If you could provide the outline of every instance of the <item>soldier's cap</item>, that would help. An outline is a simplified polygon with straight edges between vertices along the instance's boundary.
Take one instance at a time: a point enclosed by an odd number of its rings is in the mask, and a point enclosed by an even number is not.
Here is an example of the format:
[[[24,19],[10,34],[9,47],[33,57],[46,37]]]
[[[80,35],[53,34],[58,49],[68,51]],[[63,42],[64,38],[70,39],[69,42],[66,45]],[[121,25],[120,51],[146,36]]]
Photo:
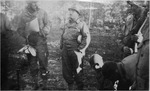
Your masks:
[[[128,4],[132,6],[130,7],[134,6],[138,6],[136,4],[131,1],[127,1]]]
[[[80,15],[81,15],[80,10],[73,6],[73,7],[68,8],[69,11],[71,11],[71,10],[76,12]]]
[[[26,0],[26,2],[27,4],[36,3],[39,1],[37,0]]]

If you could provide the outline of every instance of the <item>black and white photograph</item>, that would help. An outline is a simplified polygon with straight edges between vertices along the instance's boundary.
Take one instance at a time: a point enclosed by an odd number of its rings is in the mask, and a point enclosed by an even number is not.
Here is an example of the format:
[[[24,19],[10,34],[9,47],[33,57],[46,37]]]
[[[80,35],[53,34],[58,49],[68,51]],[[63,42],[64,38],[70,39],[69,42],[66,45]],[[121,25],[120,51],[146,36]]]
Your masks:
[[[1,74],[0,78],[1,82],[0,90],[21,90],[19,91],[27,90],[31,91],[38,90],[40,91],[45,90],[83,90],[97,90],[118,91],[122,90],[126,91],[128,90],[145,91],[149,91],[149,71],[149,29],[149,20],[150,14],[149,10],[150,0],[0,0],[0,49],[1,64],[0,69]]]

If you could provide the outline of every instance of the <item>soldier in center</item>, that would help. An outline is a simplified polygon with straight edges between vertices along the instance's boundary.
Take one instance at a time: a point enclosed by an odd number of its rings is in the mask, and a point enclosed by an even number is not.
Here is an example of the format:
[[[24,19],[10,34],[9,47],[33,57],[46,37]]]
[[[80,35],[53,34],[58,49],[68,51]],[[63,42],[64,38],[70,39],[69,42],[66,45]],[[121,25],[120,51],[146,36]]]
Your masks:
[[[68,85],[68,89],[71,90],[75,89],[75,85],[79,91],[83,89],[83,70],[81,70],[78,74],[76,70],[79,65],[79,63],[77,57],[77,56],[74,51],[82,52],[80,51],[85,48],[88,44],[89,46],[90,39],[88,42],[87,40],[90,36],[89,28],[88,27],[86,23],[82,20],[80,11],[76,7],[72,7],[68,9],[69,13],[69,20],[67,24],[65,24],[63,31],[63,33],[61,37],[60,49],[62,49],[62,70],[63,76],[66,81]],[[78,41],[79,35],[81,35],[81,41]],[[76,83],[76,85],[75,84],[73,83]]]

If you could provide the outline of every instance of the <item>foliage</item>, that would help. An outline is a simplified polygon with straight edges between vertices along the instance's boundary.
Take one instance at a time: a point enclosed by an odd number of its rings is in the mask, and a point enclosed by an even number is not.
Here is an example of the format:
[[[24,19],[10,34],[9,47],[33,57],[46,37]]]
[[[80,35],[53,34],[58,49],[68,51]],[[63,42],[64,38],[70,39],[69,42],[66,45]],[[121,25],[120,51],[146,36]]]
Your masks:
[[[72,6],[72,5],[76,5],[76,7],[79,7],[81,11],[85,21],[89,24],[89,18],[92,25],[96,25],[98,21],[100,21],[104,22],[109,20],[109,22],[122,22],[122,20],[124,13],[125,10],[123,9],[126,7],[124,3],[123,5],[122,2],[116,2],[113,4],[106,5],[104,4],[98,3],[80,2],[75,1],[71,0],[72,1],[67,1],[61,0],[63,1],[58,0],[54,1],[39,1],[39,6],[45,10],[48,13],[49,19],[52,23],[52,25],[54,28],[58,28],[62,26],[63,25],[67,22],[68,12],[68,8]],[[8,14],[6,15],[8,15],[13,18],[14,16],[19,14],[25,6],[26,5],[24,1],[19,1],[13,0],[11,1],[1,1],[1,6],[4,8],[0,11]],[[90,14],[90,6],[91,8],[91,17]]]

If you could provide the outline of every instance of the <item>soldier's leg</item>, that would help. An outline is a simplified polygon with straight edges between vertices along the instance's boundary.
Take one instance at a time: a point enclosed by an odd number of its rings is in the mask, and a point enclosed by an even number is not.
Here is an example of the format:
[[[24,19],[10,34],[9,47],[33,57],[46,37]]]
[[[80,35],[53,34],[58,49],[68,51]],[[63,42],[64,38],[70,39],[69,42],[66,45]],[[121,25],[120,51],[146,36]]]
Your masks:
[[[48,67],[48,57],[47,50],[48,52],[46,44],[41,44],[43,43],[39,44],[36,46],[37,56],[37,58],[39,63],[40,69],[39,68],[40,72],[39,70],[40,74],[37,76],[41,78],[39,82],[40,87],[42,88],[46,88],[47,86],[47,81],[49,73],[48,69],[47,65]]]
[[[33,77],[37,76],[38,72],[37,58],[31,55],[32,54],[27,54],[27,57],[29,62],[31,74]]]
[[[37,76],[38,80],[37,78],[38,84],[39,86],[39,80],[40,82],[40,83],[44,84],[45,87],[47,80],[47,71],[48,73],[47,69],[48,59],[47,60],[48,55],[46,54],[48,54],[47,50],[48,52],[47,47],[46,40],[37,33],[33,33],[28,37],[29,43],[30,45],[36,49],[36,54],[37,52],[36,59],[36,63],[39,62],[37,73]]]
[[[39,35],[39,33],[32,32],[29,36],[28,38],[29,42],[30,45],[34,47],[35,47],[36,51],[37,51],[37,55],[36,55],[40,64],[42,70],[43,68],[43,72],[45,70],[46,71],[47,70],[48,58],[47,60],[48,56],[48,50],[46,40],[45,38]]]
[[[69,52],[66,50],[68,49],[63,49],[62,54],[62,70],[63,76],[68,85],[68,89],[71,90],[73,90],[74,79],[73,78],[73,73],[72,69],[71,60],[69,60],[69,54],[68,56]]]
[[[38,87],[38,80],[39,82],[38,78],[38,74],[39,70],[37,62],[37,58],[31,55],[32,54],[27,54],[27,56],[29,64],[30,73],[35,84],[34,83],[35,88]]]
[[[82,70],[77,74],[76,72],[75,77],[76,78],[74,78],[76,82],[77,88],[79,90],[83,90],[84,85],[83,82],[83,75],[84,75],[82,71],[84,70]]]
[[[36,45],[37,57],[42,71],[45,72],[49,70],[47,68],[48,64],[48,51],[46,41],[42,40],[43,41],[39,40],[37,47]]]
[[[38,45],[37,48],[37,58],[39,62],[40,70],[40,76],[42,79],[42,84],[44,85],[45,83],[45,87],[46,86],[48,74],[47,64],[48,65],[47,55],[45,51],[45,49],[43,45]]]
[[[83,81],[83,70],[81,70],[78,74],[76,70],[77,69],[79,64],[77,59],[77,55],[73,52],[75,51],[71,51],[69,54],[71,55],[71,59],[73,60],[71,60],[73,67],[74,80],[75,80],[77,87],[78,90],[82,90],[83,88],[83,84],[84,86]],[[83,62],[82,62],[81,66],[80,64],[81,68],[84,68],[82,66]],[[83,58],[81,60],[83,61]]]

